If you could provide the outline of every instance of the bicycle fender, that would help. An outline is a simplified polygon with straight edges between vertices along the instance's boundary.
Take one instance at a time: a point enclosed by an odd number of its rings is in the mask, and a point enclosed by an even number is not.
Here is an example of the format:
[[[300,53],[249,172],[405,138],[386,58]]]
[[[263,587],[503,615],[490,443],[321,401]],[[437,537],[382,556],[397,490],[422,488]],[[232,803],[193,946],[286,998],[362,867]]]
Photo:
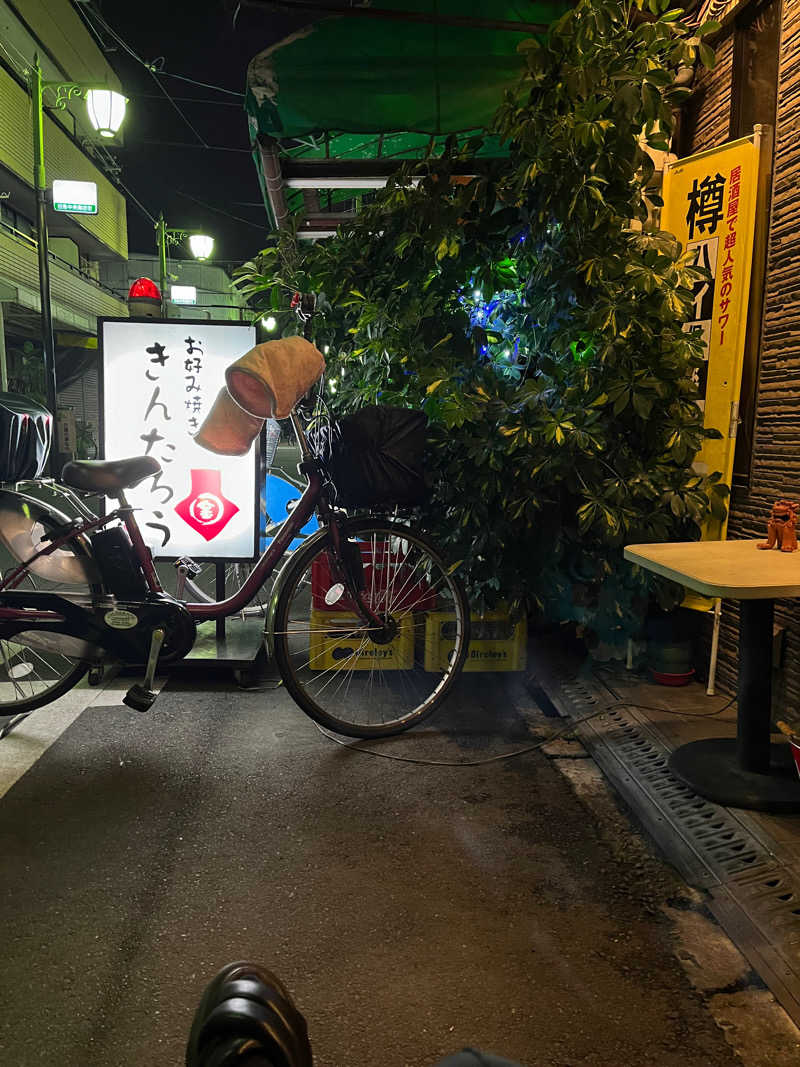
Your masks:
[[[74,524],[73,520],[49,503],[14,490],[0,489],[0,540],[12,556],[22,564],[32,557],[40,546],[36,539],[36,526],[44,522],[56,532],[68,533]],[[75,533],[70,535],[83,551],[82,558],[73,557],[72,580],[90,585],[99,583],[100,579],[89,539],[84,535]],[[43,556],[32,565],[31,572],[35,575],[43,569],[48,573],[39,573],[40,577],[53,578],[52,569],[60,563],[64,573],[58,576],[65,581],[70,581],[68,561],[55,554]]]

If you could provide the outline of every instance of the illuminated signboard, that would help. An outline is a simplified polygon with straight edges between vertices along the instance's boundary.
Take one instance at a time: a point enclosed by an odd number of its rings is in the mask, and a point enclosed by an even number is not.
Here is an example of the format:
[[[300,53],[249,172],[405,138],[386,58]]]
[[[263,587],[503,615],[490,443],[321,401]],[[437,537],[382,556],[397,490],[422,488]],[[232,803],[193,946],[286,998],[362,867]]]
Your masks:
[[[174,304],[191,305],[197,304],[197,294],[195,286],[178,285],[171,285],[170,299]]]
[[[55,210],[70,213],[77,213],[96,214],[98,210],[97,184],[92,182],[57,179],[53,181],[53,206]]]
[[[255,553],[258,523],[258,457],[261,445],[259,437],[245,457],[219,456],[202,448],[193,438],[223,385],[225,368],[256,344],[254,325],[237,323],[141,320],[100,320],[103,382],[101,447],[107,460],[149,454],[161,462],[162,472],[126,494],[134,507],[144,537],[157,559],[188,555],[198,559],[252,559]]]

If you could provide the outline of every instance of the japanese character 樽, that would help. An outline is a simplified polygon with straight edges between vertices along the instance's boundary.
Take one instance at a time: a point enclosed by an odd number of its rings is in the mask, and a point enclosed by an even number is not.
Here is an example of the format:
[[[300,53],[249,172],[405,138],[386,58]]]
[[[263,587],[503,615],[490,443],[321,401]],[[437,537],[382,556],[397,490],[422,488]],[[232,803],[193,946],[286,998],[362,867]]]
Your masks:
[[[725,178],[718,173],[713,177],[707,176],[698,184],[698,179],[694,179],[692,188],[687,195],[689,206],[686,217],[689,228],[688,240],[693,240],[696,227],[703,234],[711,235],[716,232],[717,227],[723,216],[723,202],[725,186]]]

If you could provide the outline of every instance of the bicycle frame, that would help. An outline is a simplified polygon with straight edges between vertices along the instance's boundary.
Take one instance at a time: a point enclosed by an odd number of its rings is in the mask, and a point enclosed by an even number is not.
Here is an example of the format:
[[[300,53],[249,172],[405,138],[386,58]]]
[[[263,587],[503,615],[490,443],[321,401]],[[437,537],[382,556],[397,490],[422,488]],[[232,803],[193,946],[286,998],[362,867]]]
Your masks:
[[[300,470],[308,479],[308,485],[271,543],[258,560],[243,584],[232,596],[217,602],[181,603],[196,622],[212,621],[236,615],[252,600],[258,590],[270,576],[291,543],[315,511],[319,513],[321,525],[330,531],[334,552],[339,555],[339,528],[328,503],[324,480],[310,449],[299,417],[292,411],[291,418],[302,456]],[[62,536],[51,541],[27,560],[21,563],[0,582],[0,593],[15,589],[24,578],[30,565],[38,559],[56,551],[70,540],[96,531],[117,520],[123,523],[130,539],[135,557],[143,573],[150,593],[165,595],[165,591],[159,580],[150,550],[145,543],[134,515],[134,510],[121,491],[117,496],[121,504],[106,516],[97,517],[83,507],[79,508],[88,518],[84,521],[77,520],[67,528]],[[58,621],[59,616],[56,612],[0,606],[0,620]],[[356,601],[363,612],[364,620],[373,625],[383,625],[360,594],[354,591]]]

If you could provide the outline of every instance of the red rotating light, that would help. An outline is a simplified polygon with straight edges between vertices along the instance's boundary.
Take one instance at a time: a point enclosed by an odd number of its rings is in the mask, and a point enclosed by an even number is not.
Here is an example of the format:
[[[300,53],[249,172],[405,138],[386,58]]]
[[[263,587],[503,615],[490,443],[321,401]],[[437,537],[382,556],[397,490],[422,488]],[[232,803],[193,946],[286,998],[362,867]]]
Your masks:
[[[161,294],[159,288],[152,280],[146,277],[140,277],[131,285],[127,299],[148,299],[161,301]]]

